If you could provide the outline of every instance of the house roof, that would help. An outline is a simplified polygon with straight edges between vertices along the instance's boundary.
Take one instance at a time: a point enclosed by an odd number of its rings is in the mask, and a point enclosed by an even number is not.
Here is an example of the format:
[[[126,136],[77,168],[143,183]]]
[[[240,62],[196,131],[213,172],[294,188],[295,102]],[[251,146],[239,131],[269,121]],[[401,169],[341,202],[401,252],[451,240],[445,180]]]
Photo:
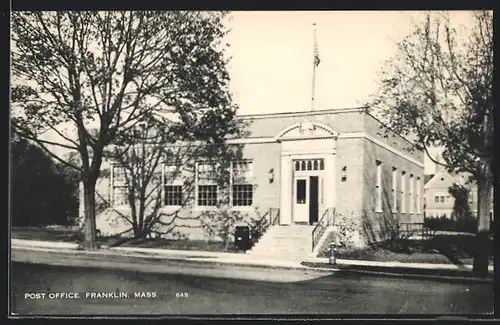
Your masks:
[[[434,174],[428,174],[424,175],[424,184],[427,184],[430,180],[431,179],[433,178]]]
[[[476,182],[470,182],[469,179],[471,175],[470,173],[461,172],[455,173],[457,172],[449,172],[443,169],[434,175],[424,175],[425,185],[425,189],[433,188],[436,189],[440,189],[447,188],[454,184],[458,184],[467,185],[470,187],[474,187]]]
[[[456,183],[456,180],[446,171],[445,170],[441,170],[436,174],[425,184],[424,188],[427,189],[447,189],[455,183]]]

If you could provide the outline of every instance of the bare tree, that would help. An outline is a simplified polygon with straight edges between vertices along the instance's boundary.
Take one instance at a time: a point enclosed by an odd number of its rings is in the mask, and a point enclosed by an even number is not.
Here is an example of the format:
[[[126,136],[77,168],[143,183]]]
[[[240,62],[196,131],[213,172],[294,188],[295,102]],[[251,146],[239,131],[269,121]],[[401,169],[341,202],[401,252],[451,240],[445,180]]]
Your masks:
[[[219,167],[213,174],[222,190],[228,183],[230,161],[240,159],[240,146],[228,145],[225,141],[226,137],[241,135],[241,129],[242,123],[235,120],[225,120],[217,122],[217,133],[215,136],[208,127],[197,136],[205,139],[210,137],[216,141],[180,141],[186,137],[176,136],[176,132],[170,132],[175,126],[167,120],[154,117],[129,132],[124,133],[115,139],[113,149],[105,156],[114,166],[122,171],[122,186],[125,190],[125,194],[128,208],[126,213],[121,209],[113,209],[113,202],[107,202],[101,195],[101,199],[132,227],[124,232],[132,230],[135,238],[142,238],[153,233],[160,235],[172,234],[176,227],[176,222],[179,217],[179,211],[167,212],[161,209],[165,204],[166,190],[162,185],[173,185],[171,181],[180,180],[174,184],[182,190],[170,194],[176,196],[169,198],[175,200],[175,206],[181,206],[185,209],[194,203],[195,197],[195,165],[197,161],[207,162]],[[197,215],[190,219],[200,219]]]
[[[460,33],[453,27],[448,13],[428,13],[422,23],[413,23],[413,32],[399,43],[397,55],[387,62],[381,76],[381,88],[368,105],[373,108],[379,108],[388,128],[404,135],[413,135],[416,139],[416,149],[424,150],[433,162],[444,166],[450,171],[471,173],[477,183],[479,193],[477,240],[474,261],[474,271],[482,275],[488,273],[488,243],[489,217],[493,180],[492,168],[493,158],[493,113],[494,107],[492,90],[493,78],[493,13],[489,11],[476,11],[471,14],[472,23],[468,26],[460,26],[464,32]],[[429,153],[429,147],[442,147],[444,162],[436,161]],[[467,39],[462,39],[461,35],[467,35]]]
[[[211,124],[215,121],[232,119],[235,112],[228,89],[228,74],[225,67],[224,46],[221,42],[226,32],[223,26],[224,12],[159,12],[155,11],[103,12],[61,12],[13,12],[12,17],[12,70],[13,128],[18,135],[34,141],[55,159],[78,171],[84,188],[85,222],[84,220],[85,249],[95,249],[95,187],[99,174],[105,148],[119,135],[132,129],[147,117],[168,112],[174,125],[170,130],[191,139],[205,134],[204,128],[217,128]],[[81,159],[78,165],[63,158],[54,148],[77,151]]]

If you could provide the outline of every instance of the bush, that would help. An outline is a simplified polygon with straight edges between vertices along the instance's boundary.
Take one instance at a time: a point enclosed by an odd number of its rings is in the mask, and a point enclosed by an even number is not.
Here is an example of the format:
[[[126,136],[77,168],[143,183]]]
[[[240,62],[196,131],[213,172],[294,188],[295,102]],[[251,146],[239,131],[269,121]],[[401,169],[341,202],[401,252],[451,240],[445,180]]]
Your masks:
[[[353,213],[349,215],[345,214],[338,214],[335,216],[336,234],[336,242],[338,247],[342,249],[349,249],[354,247],[358,247],[361,243],[359,242],[362,241],[362,236],[360,232],[361,226],[361,218],[355,217]]]
[[[470,218],[454,220],[444,217],[438,218],[424,218],[424,226],[432,230],[450,231],[467,232],[475,233],[477,228],[477,220],[473,218]]]

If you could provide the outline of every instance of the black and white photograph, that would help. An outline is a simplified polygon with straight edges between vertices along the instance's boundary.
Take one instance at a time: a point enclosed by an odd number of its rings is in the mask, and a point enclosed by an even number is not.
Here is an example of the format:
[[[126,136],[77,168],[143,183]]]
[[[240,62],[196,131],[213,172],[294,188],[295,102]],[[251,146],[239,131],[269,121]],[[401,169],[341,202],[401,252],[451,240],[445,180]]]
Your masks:
[[[414,317],[460,316],[479,317],[493,315],[494,177],[493,10],[416,11],[138,11],[15,11],[11,12],[10,49],[9,230],[9,318],[106,316],[197,317],[342,317],[360,315]]]

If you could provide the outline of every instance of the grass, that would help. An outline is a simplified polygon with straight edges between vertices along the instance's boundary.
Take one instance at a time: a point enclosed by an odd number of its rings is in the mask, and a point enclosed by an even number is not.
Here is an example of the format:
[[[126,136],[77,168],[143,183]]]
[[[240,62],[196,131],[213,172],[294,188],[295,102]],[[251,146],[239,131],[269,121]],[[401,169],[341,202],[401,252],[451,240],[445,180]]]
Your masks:
[[[160,238],[140,238],[136,239],[130,238],[111,237],[99,237],[97,242],[101,245],[128,247],[152,248],[178,250],[204,251],[217,252],[238,252],[231,244],[227,249],[221,242],[197,240],[175,240]],[[62,242],[75,243],[80,243],[81,241],[78,235],[77,231],[68,229],[53,229],[41,227],[17,227],[12,229],[12,238]]]
[[[149,239],[151,238],[140,238],[138,239],[132,239],[121,244],[118,246],[125,247],[157,248],[161,249],[182,250],[202,251],[217,252],[233,252],[237,251],[230,245],[227,249],[222,242],[195,240],[173,240],[161,238]]]
[[[79,242],[78,238],[77,233],[74,229],[69,228],[65,229],[60,228],[58,229],[54,229],[42,227],[13,227],[11,233],[11,238],[22,239],[26,239],[46,241],[51,241],[75,243]]]
[[[338,252],[338,257],[342,259],[354,259],[386,262],[393,261],[412,263],[452,263],[456,265],[472,264],[473,260],[475,240],[475,236],[471,234],[456,234],[452,235],[437,235],[425,240],[397,239],[399,240],[381,242],[362,249],[343,250]],[[493,240],[490,238],[490,252],[489,250],[490,261],[493,261]],[[328,256],[328,252],[324,251],[317,256],[322,257]]]

